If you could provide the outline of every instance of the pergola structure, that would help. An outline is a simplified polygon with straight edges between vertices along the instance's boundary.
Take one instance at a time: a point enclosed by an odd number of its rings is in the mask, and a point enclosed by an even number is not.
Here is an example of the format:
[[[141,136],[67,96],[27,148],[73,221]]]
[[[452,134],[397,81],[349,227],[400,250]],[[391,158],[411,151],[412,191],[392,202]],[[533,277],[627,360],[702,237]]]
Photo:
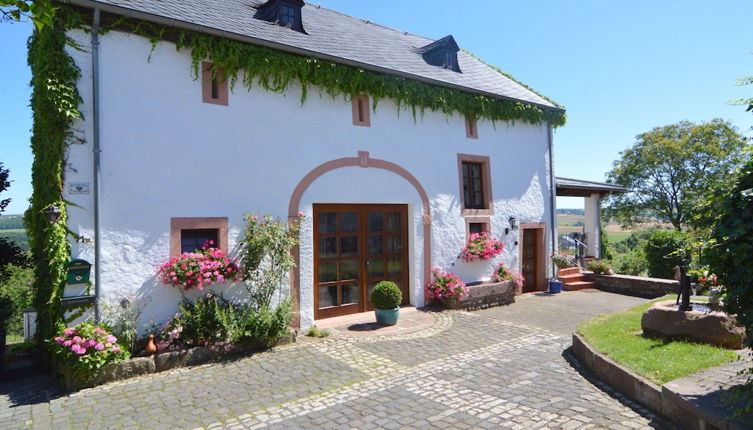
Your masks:
[[[586,251],[587,257],[601,258],[599,245],[601,232],[599,227],[601,223],[601,202],[602,198],[613,193],[623,193],[629,191],[625,187],[613,184],[589,181],[567,178],[556,177],[556,195],[559,197],[582,197],[585,199],[584,206],[584,226]]]

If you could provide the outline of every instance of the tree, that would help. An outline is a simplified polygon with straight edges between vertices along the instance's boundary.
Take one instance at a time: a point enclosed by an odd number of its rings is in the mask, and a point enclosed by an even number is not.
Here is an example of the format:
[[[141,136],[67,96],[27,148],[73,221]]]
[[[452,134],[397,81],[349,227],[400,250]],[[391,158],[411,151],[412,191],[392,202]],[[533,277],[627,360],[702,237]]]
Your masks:
[[[3,162],[0,162],[0,193],[8,189],[10,185],[9,176],[9,170],[4,168]],[[7,198],[9,199],[4,199],[0,200],[0,213],[2,213],[10,202],[11,199]]]
[[[615,161],[607,181],[625,186],[631,191],[621,194],[614,194],[608,199],[609,214],[626,225],[632,225],[648,217],[658,217],[670,223],[677,231],[688,227],[702,209],[703,204],[714,198],[730,187],[734,178],[732,174],[742,163],[744,152],[749,145],[746,138],[740,134],[733,125],[720,119],[715,119],[708,123],[696,124],[686,121],[677,124],[659,127],[637,136],[635,145],[621,153],[621,158]]]
[[[6,267],[11,264],[24,266],[28,264],[28,259],[24,252],[14,243],[3,238],[0,238],[0,281],[4,279],[7,274]],[[10,186],[9,175],[9,170],[4,168],[3,162],[0,162],[0,194]],[[2,213],[10,202],[10,198],[0,199],[0,213]]]
[[[716,244],[706,248],[705,255],[710,263],[710,270],[717,275],[719,281],[725,288],[725,309],[728,313],[737,315],[737,319],[746,329],[748,339],[753,339],[753,281],[753,155],[740,171],[736,183],[725,193],[717,208],[717,218],[712,231],[712,238]],[[741,394],[748,404],[741,405],[739,413],[753,412],[753,376],[750,377],[746,389]],[[747,370],[749,375],[753,375],[753,367]]]
[[[40,0],[0,0],[0,18],[4,21],[19,21],[23,18],[30,18],[39,30],[46,26],[51,26],[54,14],[56,9],[50,1]]]

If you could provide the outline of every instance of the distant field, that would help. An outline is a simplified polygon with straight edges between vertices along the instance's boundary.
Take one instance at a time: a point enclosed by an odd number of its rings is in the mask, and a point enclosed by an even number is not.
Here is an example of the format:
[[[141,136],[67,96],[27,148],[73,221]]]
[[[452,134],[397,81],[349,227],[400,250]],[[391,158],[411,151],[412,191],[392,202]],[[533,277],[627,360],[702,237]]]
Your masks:
[[[558,230],[558,234],[568,234],[574,232],[583,232],[584,215],[564,214],[557,214]],[[636,230],[634,229],[622,229],[619,224],[610,221],[604,228],[606,236],[610,243],[616,243],[626,239]]]
[[[9,241],[14,243],[20,248],[24,251],[28,251],[29,247],[28,238],[25,229],[10,229],[8,230],[0,230],[0,237],[4,238]]]

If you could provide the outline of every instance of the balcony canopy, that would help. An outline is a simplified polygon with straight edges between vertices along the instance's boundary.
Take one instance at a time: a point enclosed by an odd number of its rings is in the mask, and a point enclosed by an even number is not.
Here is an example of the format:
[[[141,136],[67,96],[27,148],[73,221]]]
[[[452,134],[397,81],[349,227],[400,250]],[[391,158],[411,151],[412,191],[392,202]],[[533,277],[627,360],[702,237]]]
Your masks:
[[[623,193],[628,191],[628,189],[619,185],[606,183],[581,180],[568,178],[555,177],[556,187],[556,195],[559,197],[589,197],[593,194],[599,194],[603,196],[613,193]]]

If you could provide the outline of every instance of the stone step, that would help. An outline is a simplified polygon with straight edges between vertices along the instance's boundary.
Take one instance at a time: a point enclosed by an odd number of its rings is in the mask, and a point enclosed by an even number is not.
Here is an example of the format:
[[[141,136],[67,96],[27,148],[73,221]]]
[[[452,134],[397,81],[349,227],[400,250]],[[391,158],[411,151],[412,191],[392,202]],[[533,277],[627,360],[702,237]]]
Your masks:
[[[583,273],[579,273],[577,274],[566,275],[562,276],[558,276],[558,279],[562,281],[564,285],[565,284],[570,284],[576,282],[583,281],[584,277]]]
[[[575,282],[567,284],[563,284],[563,289],[566,291],[577,291],[585,289],[595,288],[596,287],[596,283],[592,282],[588,282],[578,281],[580,282]]]
[[[577,274],[581,273],[580,272],[580,268],[578,267],[574,267],[570,268],[564,268],[559,270],[557,276],[560,277],[568,275]]]

